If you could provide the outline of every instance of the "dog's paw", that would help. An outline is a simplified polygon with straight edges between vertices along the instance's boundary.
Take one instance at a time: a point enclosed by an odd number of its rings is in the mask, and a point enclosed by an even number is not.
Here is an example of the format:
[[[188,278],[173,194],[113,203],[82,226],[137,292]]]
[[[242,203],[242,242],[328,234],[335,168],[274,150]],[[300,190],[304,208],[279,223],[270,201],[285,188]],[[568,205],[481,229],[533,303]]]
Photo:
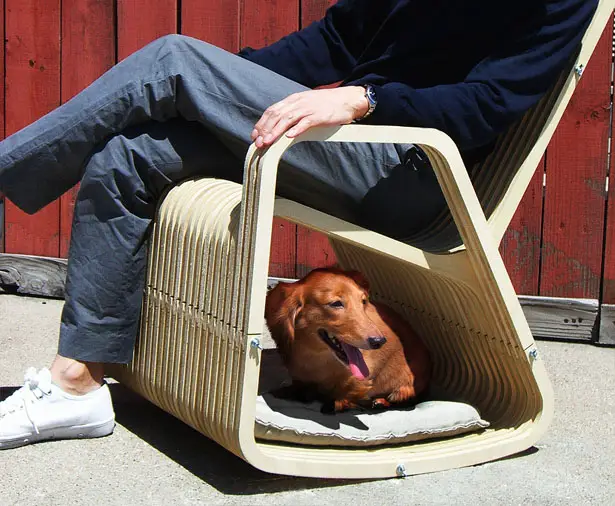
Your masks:
[[[342,399],[344,400],[338,400],[334,401],[333,406],[334,412],[338,413],[341,412],[357,408],[360,407],[356,403],[347,399]]]
[[[416,397],[416,393],[414,388],[410,386],[401,386],[387,397],[388,402],[392,403],[397,404],[405,403]]]
[[[386,409],[392,406],[391,405],[391,404],[387,399],[383,398],[373,398],[372,401],[371,408],[374,409]]]

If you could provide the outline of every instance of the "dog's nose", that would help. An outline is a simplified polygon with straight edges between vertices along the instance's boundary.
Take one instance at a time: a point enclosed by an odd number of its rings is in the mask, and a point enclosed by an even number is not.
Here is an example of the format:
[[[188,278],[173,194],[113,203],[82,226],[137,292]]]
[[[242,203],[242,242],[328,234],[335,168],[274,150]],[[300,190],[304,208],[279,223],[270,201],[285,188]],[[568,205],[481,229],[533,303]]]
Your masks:
[[[369,345],[371,349],[378,349],[382,347],[386,342],[386,338],[384,337],[369,337],[367,340]]]

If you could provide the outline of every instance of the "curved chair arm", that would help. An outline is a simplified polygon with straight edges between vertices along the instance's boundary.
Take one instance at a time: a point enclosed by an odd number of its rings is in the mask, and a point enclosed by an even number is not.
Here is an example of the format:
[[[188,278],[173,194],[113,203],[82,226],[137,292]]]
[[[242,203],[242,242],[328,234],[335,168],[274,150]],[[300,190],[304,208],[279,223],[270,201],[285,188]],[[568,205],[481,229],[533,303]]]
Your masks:
[[[315,128],[294,139],[283,136],[267,149],[257,149],[255,145],[251,146],[246,156],[241,223],[245,243],[240,246],[241,256],[239,260],[246,269],[243,287],[237,294],[239,307],[249,303],[249,311],[240,311],[246,319],[242,322],[249,334],[259,334],[262,330],[262,315],[264,311],[264,291],[268,267],[268,255],[271,238],[271,219],[273,215],[277,169],[283,153],[296,143],[310,141],[339,142],[408,143],[419,144],[429,157],[467,251],[469,259],[477,273],[484,282],[487,292],[498,298],[498,286],[503,287],[507,305],[512,308],[513,313],[522,313],[510,280],[458,149],[450,137],[441,131],[423,128],[357,125],[346,125],[338,127]]]

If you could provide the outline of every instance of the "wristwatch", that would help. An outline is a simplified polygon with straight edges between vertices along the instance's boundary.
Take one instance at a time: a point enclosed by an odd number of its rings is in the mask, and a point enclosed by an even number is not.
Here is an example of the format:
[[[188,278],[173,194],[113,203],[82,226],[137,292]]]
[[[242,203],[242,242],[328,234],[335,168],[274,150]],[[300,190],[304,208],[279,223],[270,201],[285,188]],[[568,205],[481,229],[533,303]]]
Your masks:
[[[375,109],[377,104],[377,99],[375,91],[371,84],[365,84],[361,86],[365,89],[365,97],[368,101],[368,110],[361,118],[357,118],[354,122],[360,121],[365,119],[371,115]]]

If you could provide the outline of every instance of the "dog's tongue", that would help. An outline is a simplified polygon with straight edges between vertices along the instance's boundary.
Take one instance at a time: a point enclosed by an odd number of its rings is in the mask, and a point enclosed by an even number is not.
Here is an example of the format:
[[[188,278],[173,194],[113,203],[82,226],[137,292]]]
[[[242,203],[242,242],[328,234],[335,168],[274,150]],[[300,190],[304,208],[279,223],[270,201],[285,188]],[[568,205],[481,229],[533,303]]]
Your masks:
[[[366,379],[369,375],[369,370],[367,365],[364,360],[362,355],[359,349],[353,346],[342,343],[342,346],[346,354],[348,359],[349,365],[352,375],[360,379]]]

